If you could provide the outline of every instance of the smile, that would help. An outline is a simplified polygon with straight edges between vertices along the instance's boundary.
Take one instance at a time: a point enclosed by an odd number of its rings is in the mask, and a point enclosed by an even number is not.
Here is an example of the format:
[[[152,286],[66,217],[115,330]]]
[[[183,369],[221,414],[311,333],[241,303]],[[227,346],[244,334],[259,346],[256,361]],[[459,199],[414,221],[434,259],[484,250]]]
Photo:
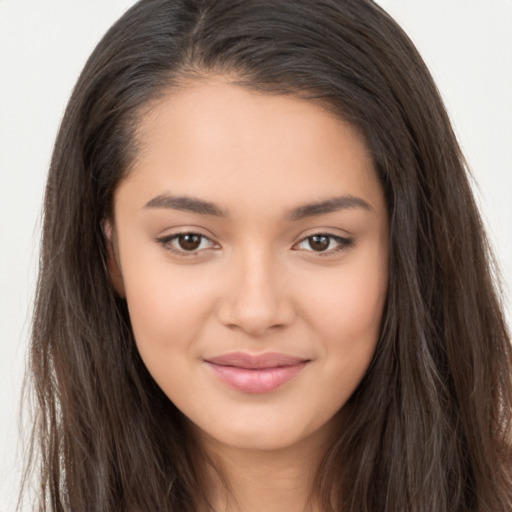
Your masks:
[[[233,388],[246,393],[268,393],[277,389],[289,381],[305,367],[309,360],[278,353],[268,353],[256,356],[244,353],[237,352],[208,359],[204,361],[220,380]]]

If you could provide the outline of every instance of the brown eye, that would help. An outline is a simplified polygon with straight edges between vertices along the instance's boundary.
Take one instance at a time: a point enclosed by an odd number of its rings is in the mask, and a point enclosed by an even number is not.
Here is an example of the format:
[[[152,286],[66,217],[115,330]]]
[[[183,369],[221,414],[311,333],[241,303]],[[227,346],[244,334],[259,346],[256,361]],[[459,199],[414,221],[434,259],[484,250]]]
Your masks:
[[[324,235],[315,235],[307,238],[310,248],[314,251],[319,252],[327,250],[329,248],[330,242],[331,237]]]
[[[201,243],[202,235],[190,233],[192,234],[188,234],[178,235],[177,242],[180,248],[185,251],[193,251],[198,249]]]
[[[157,240],[155,241],[165,249],[177,256],[190,256],[188,257],[196,256],[200,253],[207,250],[219,248],[215,243],[206,236],[199,233],[189,232],[184,232],[155,239]]]
[[[326,233],[317,233],[303,239],[292,248],[298,250],[316,253],[323,256],[332,255],[338,252],[348,249],[353,246],[354,242],[353,238],[347,238],[332,234]]]

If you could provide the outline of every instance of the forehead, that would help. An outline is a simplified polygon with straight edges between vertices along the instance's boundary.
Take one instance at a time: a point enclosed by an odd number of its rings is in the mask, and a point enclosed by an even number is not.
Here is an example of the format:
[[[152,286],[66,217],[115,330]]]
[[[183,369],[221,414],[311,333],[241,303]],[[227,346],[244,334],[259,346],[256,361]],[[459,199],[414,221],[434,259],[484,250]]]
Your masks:
[[[135,185],[150,198],[164,192],[175,194],[188,194],[192,191],[197,196],[245,205],[248,199],[259,198],[269,205],[280,204],[284,207],[307,201],[323,199],[336,193],[357,195],[373,201],[381,192],[371,158],[363,138],[354,127],[328,112],[316,103],[291,96],[263,94],[232,84],[220,77],[191,83],[158,99],[147,108],[141,118],[137,136],[139,150],[127,182]]]

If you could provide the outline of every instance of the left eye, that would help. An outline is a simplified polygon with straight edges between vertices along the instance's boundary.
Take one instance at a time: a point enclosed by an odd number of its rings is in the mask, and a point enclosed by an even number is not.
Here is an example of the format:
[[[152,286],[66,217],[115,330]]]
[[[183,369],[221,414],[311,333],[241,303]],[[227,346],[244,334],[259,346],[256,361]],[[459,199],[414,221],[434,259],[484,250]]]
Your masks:
[[[342,237],[330,234],[324,234],[320,233],[306,237],[295,246],[297,249],[311,251],[319,253],[327,253],[336,252],[350,247],[353,243],[352,239]]]
[[[215,245],[210,239],[205,236],[198,233],[179,233],[181,234],[172,235],[158,240],[160,244],[173,252],[182,253],[193,253],[200,250],[211,248]]]

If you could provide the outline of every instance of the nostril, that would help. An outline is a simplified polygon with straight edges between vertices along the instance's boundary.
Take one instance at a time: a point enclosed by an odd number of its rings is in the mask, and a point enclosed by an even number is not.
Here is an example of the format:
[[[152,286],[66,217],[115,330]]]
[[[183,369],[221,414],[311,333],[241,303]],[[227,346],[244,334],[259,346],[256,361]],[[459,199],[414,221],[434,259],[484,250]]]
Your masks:
[[[282,282],[283,273],[276,266],[276,259],[267,252],[263,253],[256,247],[252,246],[251,250],[246,250],[235,258],[226,279],[223,294],[218,303],[218,317],[221,323],[231,329],[240,330],[252,336],[260,336],[271,330],[286,328],[292,321],[295,315],[290,294]]]
[[[225,302],[218,312],[219,321],[231,330],[240,330],[252,336],[260,336],[266,333],[270,330],[282,329],[287,327],[292,321],[294,316],[291,308],[284,303],[271,305],[270,304],[263,308],[257,308],[239,301],[234,301],[230,303]]]

